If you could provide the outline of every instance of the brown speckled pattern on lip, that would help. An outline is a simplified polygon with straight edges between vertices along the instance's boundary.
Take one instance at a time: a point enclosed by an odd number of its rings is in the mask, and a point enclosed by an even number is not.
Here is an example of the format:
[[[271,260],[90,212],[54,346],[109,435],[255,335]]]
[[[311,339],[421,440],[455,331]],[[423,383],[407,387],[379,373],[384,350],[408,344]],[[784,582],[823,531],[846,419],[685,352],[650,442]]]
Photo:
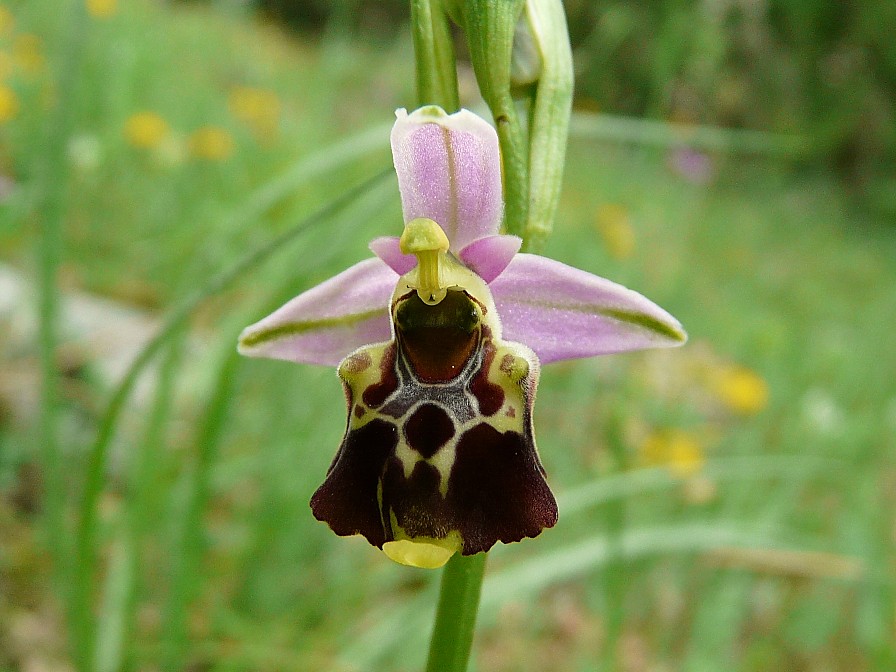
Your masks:
[[[349,416],[345,436],[324,482],[310,500],[315,517],[327,523],[339,535],[361,534],[374,546],[402,538],[443,538],[455,531],[461,538],[463,555],[486,551],[499,541],[507,543],[538,535],[557,521],[557,508],[536,451],[532,425],[532,405],[539,364],[527,347],[494,339],[487,319],[477,324],[473,351],[454,377],[439,383],[426,382],[412,369],[412,361],[403,350],[401,328],[391,342],[364,347],[347,357],[339,369],[349,401]]]

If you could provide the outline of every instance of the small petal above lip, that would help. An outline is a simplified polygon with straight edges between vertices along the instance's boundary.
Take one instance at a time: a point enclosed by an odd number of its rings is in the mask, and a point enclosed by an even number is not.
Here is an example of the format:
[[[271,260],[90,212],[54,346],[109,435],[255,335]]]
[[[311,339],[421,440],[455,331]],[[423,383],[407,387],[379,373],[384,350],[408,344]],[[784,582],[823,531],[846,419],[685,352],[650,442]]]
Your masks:
[[[404,254],[401,250],[399,237],[390,236],[388,237],[379,237],[370,242],[368,248],[398,275],[403,275],[416,266],[417,262],[417,258],[412,254]]]
[[[492,282],[508,265],[519,250],[522,244],[522,239],[512,235],[494,235],[481,238],[466,246],[459,254],[461,261],[475,272],[487,283]]]
[[[440,224],[451,242],[451,250],[456,254],[475,240],[498,233],[503,210],[500,153],[496,131],[487,122],[465,109],[449,115],[435,105],[414,110],[410,115],[402,108],[396,112],[397,119],[391,134],[393,158],[401,193],[405,223],[417,218],[429,218]]]
[[[683,344],[688,339],[679,322],[667,312],[638,293],[605,279],[538,255],[517,254],[503,272],[490,285],[501,320],[504,338],[524,343],[533,349],[542,363],[656,347],[671,347]]]
[[[335,366],[347,355],[362,345],[389,340],[391,336],[389,303],[398,275],[376,257],[361,262],[296,297],[267,317],[245,329],[239,337],[239,352],[247,356],[289,360],[295,362]]]

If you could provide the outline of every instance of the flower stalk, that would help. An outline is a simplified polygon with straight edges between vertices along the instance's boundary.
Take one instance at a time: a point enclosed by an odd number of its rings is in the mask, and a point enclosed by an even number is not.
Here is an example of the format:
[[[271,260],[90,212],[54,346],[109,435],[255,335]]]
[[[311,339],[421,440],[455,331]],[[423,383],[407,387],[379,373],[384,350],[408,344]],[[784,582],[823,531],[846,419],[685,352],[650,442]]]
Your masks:
[[[460,109],[454,48],[448,18],[442,6],[441,0],[411,0],[411,24],[415,57],[418,106],[437,104],[450,113]]]
[[[519,28],[530,38],[525,43],[530,41],[538,56],[540,66],[531,94],[529,128],[529,185],[527,217],[524,233],[524,251],[541,252],[550,233],[559,202],[573,94],[573,66],[566,19],[561,0],[528,0]],[[521,49],[516,54],[526,54]]]
[[[448,561],[443,570],[440,592],[430,644],[426,672],[465,672],[468,667],[479,607],[486,563],[487,553],[479,553],[469,557],[456,552]],[[436,104],[451,112],[460,108],[453,48],[448,17],[441,0],[411,0],[411,11],[417,74],[418,101],[420,105]],[[521,184],[526,173],[517,174],[516,184]],[[524,213],[515,213],[517,221],[521,221]],[[512,168],[519,172],[523,166],[515,164]],[[424,257],[418,256],[422,267]]]
[[[512,94],[511,72],[515,29],[524,7],[524,0],[509,0],[498,2],[491,0],[467,0],[458,7],[457,17],[464,27],[473,66],[481,93],[493,116],[501,148],[504,185],[505,209],[504,225],[507,233],[523,237],[528,219],[529,197],[529,153],[526,140],[526,131]]]
[[[445,0],[449,15],[465,30],[472,63],[482,95],[492,112],[500,141],[503,164],[506,207],[504,226],[509,233],[523,237],[523,251],[541,252],[552,227],[559,200],[573,93],[573,72],[572,57],[562,0]]]
[[[541,251],[550,232],[559,199],[572,98],[573,78],[572,60],[564,12],[560,0],[515,0],[511,1],[472,0],[451,5],[456,22],[464,24],[471,56],[482,94],[492,111],[501,148],[505,205],[504,229],[523,238],[524,250]],[[455,554],[444,569],[427,671],[462,672],[467,669],[485,569],[485,552],[471,556]],[[446,19],[440,0],[412,0],[412,20],[416,58],[419,104],[440,104],[451,112],[459,107],[454,56]],[[513,91],[530,90],[528,140],[514,100]]]
[[[426,672],[462,672],[466,671],[473,638],[486,562],[487,553],[481,553],[471,556],[464,556],[457,554],[448,562],[443,571],[440,595]]]

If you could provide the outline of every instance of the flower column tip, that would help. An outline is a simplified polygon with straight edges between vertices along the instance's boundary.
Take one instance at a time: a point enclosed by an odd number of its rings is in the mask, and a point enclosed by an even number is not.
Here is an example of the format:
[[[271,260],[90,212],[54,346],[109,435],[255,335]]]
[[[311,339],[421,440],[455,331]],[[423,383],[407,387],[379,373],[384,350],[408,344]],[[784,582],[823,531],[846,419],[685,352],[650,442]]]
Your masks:
[[[400,249],[403,254],[412,254],[418,257],[417,278],[417,293],[421,300],[428,305],[438,305],[445,297],[448,291],[442,280],[441,268],[445,253],[448,251],[450,243],[443,229],[435,221],[425,218],[416,218],[407,223],[399,242]]]

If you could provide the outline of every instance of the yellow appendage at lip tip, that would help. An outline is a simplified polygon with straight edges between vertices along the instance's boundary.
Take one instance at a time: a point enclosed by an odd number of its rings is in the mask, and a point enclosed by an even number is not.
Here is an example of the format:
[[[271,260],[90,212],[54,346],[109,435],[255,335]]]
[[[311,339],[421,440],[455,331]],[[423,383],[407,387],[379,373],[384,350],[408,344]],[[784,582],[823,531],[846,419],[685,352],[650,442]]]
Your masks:
[[[387,542],[383,544],[382,550],[387,557],[400,564],[421,568],[434,569],[442,567],[459,549],[457,542],[449,537],[445,539],[435,539],[424,541],[405,539]]]
[[[441,277],[441,268],[445,254],[449,248],[449,241],[443,230],[435,221],[425,218],[417,218],[407,223],[399,242],[400,250],[405,254],[414,254],[418,258],[417,277],[417,293],[422,301],[430,305],[436,305],[444,298],[447,292]]]

